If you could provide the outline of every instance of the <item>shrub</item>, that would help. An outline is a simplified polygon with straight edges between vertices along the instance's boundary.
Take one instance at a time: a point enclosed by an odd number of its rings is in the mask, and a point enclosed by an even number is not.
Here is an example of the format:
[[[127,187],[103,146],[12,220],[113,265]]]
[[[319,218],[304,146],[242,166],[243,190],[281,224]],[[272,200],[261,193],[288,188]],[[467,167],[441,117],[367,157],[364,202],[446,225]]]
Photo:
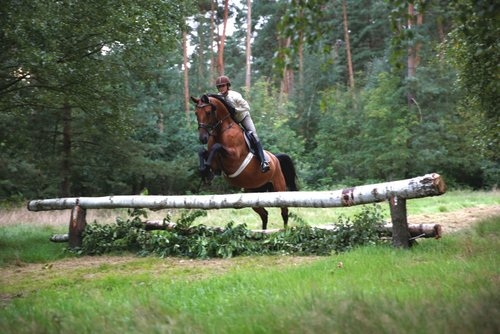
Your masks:
[[[244,255],[273,254],[322,255],[347,251],[361,245],[380,243],[378,228],[383,222],[379,205],[364,207],[360,214],[351,219],[341,216],[338,223],[331,229],[318,228],[305,224],[300,217],[291,217],[300,222],[299,226],[269,234],[249,230],[245,224],[235,224],[232,220],[224,228],[210,227],[203,225],[193,225],[194,220],[207,212],[198,210],[184,212],[173,228],[166,230],[146,231],[141,217],[147,217],[144,210],[130,210],[128,219],[117,218],[116,225],[101,225],[97,223],[89,224],[84,231],[83,244],[79,254],[100,254],[121,251],[132,251],[144,256],[152,254],[163,257],[168,256],[180,256],[192,258],[226,258]],[[169,217],[163,220],[168,221]]]

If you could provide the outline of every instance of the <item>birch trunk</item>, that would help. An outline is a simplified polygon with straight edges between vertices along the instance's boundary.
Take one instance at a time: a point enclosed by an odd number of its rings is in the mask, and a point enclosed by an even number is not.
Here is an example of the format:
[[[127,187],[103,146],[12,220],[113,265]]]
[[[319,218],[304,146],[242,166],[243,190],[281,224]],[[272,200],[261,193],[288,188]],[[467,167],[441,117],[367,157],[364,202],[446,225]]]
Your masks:
[[[33,211],[71,209],[78,204],[85,209],[136,208],[162,209],[171,208],[212,209],[254,207],[341,207],[380,202],[385,201],[395,196],[405,199],[417,198],[440,195],[444,193],[446,189],[445,183],[439,174],[434,173],[410,179],[361,186],[331,191],[305,192],[278,192],[256,193],[243,193],[220,195],[182,196],[163,196],[159,195],[143,196],[134,195],[97,197],[61,198],[40,200],[33,200],[28,203],[28,210]]]

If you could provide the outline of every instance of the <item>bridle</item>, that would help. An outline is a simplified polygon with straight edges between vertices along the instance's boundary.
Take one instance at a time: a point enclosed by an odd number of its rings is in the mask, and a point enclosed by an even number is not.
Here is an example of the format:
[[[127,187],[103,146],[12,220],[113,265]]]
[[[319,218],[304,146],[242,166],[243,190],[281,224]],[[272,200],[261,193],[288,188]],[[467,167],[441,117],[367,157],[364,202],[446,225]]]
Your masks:
[[[217,108],[214,104],[210,103],[203,103],[197,105],[197,109],[202,109],[207,107],[211,107],[211,119],[216,118],[217,122],[209,124],[198,122],[198,129],[202,129],[206,131],[210,137],[211,136],[212,136],[214,132],[216,132],[219,127],[220,127],[224,120],[231,116],[230,115],[229,112],[226,116],[219,120],[217,120],[217,116],[216,114]],[[227,127],[230,129],[231,125]]]

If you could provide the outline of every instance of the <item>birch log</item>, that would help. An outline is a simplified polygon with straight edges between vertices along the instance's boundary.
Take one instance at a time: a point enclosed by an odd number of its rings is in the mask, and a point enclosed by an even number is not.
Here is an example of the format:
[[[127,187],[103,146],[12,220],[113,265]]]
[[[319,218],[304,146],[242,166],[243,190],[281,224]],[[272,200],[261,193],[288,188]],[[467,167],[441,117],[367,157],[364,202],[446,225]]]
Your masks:
[[[132,195],[97,197],[82,197],[33,200],[28,203],[28,210],[35,211],[70,209],[77,205],[84,209],[138,208],[147,208],[155,210],[170,208],[205,209],[239,208],[248,207],[314,207],[318,208],[341,207],[380,202],[387,200],[395,196],[406,199],[418,198],[441,195],[447,190],[444,182],[439,174],[434,173],[410,179],[360,186],[331,191],[296,192],[243,193],[220,195],[162,196],[156,195],[146,196]]]
[[[410,224],[408,225],[411,237],[415,239],[418,238],[433,238],[438,239],[442,237],[442,227],[438,224]],[[176,225],[175,223],[165,223],[161,221],[147,221],[145,224],[145,230],[171,230],[175,229]],[[54,234],[50,239],[50,241],[60,243],[69,241],[69,234]],[[379,227],[379,232],[383,235],[388,237],[392,236],[392,224],[386,224]],[[252,230],[253,233],[262,233],[269,234],[283,231],[283,229],[268,229],[266,230]],[[328,225],[316,226],[314,228],[330,230],[334,230],[337,228],[334,224]],[[224,232],[224,228],[220,227],[206,227],[209,229],[213,229],[220,232]]]
[[[442,226],[439,224],[408,224],[408,228],[410,233],[411,238],[415,239],[418,238],[431,238],[440,239],[442,236]],[[146,221],[144,225],[145,230],[173,230],[177,227],[175,223],[159,221]],[[388,223],[383,225],[379,226],[378,231],[380,234],[389,237],[393,235],[393,225]],[[335,230],[339,227],[334,224],[326,224],[324,225],[313,226],[313,228],[328,230]],[[250,230],[254,233],[262,233],[269,234],[283,231],[283,229],[267,229],[265,230]],[[225,229],[222,227],[213,227],[207,226],[206,229],[214,230],[222,233]]]

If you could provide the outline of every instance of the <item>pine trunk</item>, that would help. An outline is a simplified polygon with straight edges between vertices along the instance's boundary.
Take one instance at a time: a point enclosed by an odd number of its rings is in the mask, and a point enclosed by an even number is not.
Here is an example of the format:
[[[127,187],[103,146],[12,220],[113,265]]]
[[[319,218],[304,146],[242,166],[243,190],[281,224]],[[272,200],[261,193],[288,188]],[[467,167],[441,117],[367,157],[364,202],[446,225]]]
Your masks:
[[[346,47],[347,56],[348,68],[349,82],[348,84],[352,91],[353,93],[354,91],[355,86],[354,79],[354,75],[350,43],[350,36],[348,26],[347,7],[346,0],[343,0],[342,4],[343,18],[344,33],[345,37]]]
[[[222,34],[220,37],[218,52],[218,58],[217,64],[218,74],[220,75],[224,75],[224,50],[225,46],[226,32],[228,16],[228,4],[229,0],[225,0],[224,3],[223,24],[223,29]]]
[[[252,5],[251,0],[247,0],[247,22],[246,45],[246,69],[245,84],[247,96],[251,96],[249,94],[251,87],[251,45],[252,29],[251,13]]]
[[[71,159],[72,137],[72,133],[71,124],[72,120],[71,107],[68,105],[66,105],[61,109],[63,126],[62,150],[61,173],[62,177],[61,186],[61,196],[64,197],[70,196],[71,180],[70,182],[71,172]]]
[[[183,54],[184,62],[183,60],[184,72],[184,100],[185,106],[186,122],[188,126],[189,124],[190,103],[189,82],[188,60],[187,43],[187,32],[183,30],[182,36]]]

